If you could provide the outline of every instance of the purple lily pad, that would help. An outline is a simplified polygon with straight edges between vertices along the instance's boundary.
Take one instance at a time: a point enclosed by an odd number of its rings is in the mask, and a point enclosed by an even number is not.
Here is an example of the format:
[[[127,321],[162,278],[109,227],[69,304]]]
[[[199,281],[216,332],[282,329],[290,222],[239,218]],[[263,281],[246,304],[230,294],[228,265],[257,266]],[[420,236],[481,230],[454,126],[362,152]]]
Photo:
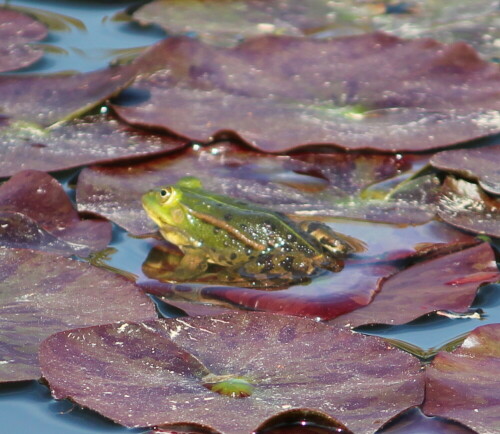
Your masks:
[[[429,417],[423,414],[419,408],[416,407],[409,410],[405,411],[388,422],[383,426],[377,430],[377,434],[441,434],[445,433],[450,434],[477,434],[477,432],[458,422],[440,417]]]
[[[285,289],[268,291],[243,287],[200,284],[192,283],[180,284],[164,283],[156,280],[153,274],[150,279],[139,278],[138,284],[145,291],[161,297],[166,297],[166,302],[170,298],[179,299],[216,304],[222,304],[240,308],[279,313],[286,315],[305,316],[325,320],[331,319],[369,304],[380,289],[383,281],[398,270],[396,266],[385,264],[373,264],[355,265],[347,261],[344,269],[339,273],[325,272],[307,284],[296,284]]]
[[[41,23],[28,16],[17,11],[0,7],[0,40],[3,44],[0,48],[0,72],[10,71],[29,66],[41,58],[44,53],[42,49],[32,47],[27,43],[44,39],[47,35],[47,28]]]
[[[101,220],[85,220],[81,219],[59,182],[44,172],[27,170],[18,173],[0,186],[0,208],[3,225],[0,229],[0,238],[3,244],[13,247],[38,248],[86,256],[92,251],[96,251],[104,249],[110,243],[112,226],[110,222]]]
[[[0,76],[0,113],[4,116],[17,121],[30,122],[43,127],[70,120],[79,116],[111,97],[117,94],[123,89],[137,76],[143,73],[155,71],[162,45],[153,45],[131,63],[127,65],[119,65],[88,73],[79,73],[73,74],[61,73],[49,75],[24,75]]]
[[[460,175],[478,182],[481,187],[488,192],[493,194],[500,195],[500,145],[491,146],[469,149],[465,149],[446,151],[441,152],[434,155],[431,160],[431,164],[435,167],[439,169],[456,173]]]
[[[423,374],[416,358],[388,346],[381,340],[330,327],[311,320],[259,313],[231,313],[226,315],[153,321],[141,324],[126,323],[78,329],[55,334],[41,345],[40,358],[44,378],[49,382],[54,398],[68,398],[124,425],[137,427],[177,423],[195,423],[232,434],[251,432],[265,419],[285,410],[299,408],[313,409],[338,418],[352,430],[359,433],[371,433],[375,425],[412,405],[418,405],[423,397]],[[231,378],[245,379],[254,389],[245,399],[221,395],[207,387],[216,380],[224,381],[224,375],[227,383]],[[307,358],[295,358],[296,354],[307,354]]]
[[[470,183],[464,180],[448,177],[445,181],[442,187],[442,194],[439,201],[437,211],[439,216],[448,223],[459,228],[476,233],[484,234],[496,237],[500,237],[500,199],[488,196],[477,184]]]
[[[89,116],[49,129],[40,128],[35,125],[22,122],[6,122],[0,129],[0,177],[10,176],[20,170],[27,168],[46,171],[55,171],[95,163],[113,162],[121,160],[166,153],[182,148],[186,142],[170,136],[152,134],[132,128],[107,116]]]
[[[498,431],[500,404],[500,396],[496,379],[500,368],[500,323],[479,327],[472,332],[458,349],[451,353],[440,352],[426,370],[426,398],[423,409],[425,413],[452,418],[466,424],[479,432],[486,433],[493,433]]]
[[[41,377],[37,356],[38,348],[41,341],[53,333],[71,328],[105,323],[127,319],[138,321],[156,318],[154,307],[146,295],[134,284],[121,276],[93,267],[88,264],[48,253],[28,250],[3,248],[0,252],[0,325],[1,345],[0,350],[0,382],[7,382],[31,380]]]
[[[400,324],[408,322],[422,315],[434,310],[450,310],[458,312],[465,312],[474,299],[478,285],[483,282],[492,282],[500,279],[500,273],[496,265],[493,250],[486,242],[476,246],[417,264],[394,275],[386,281],[370,305],[361,308],[333,320],[334,324],[348,325],[353,327],[370,323]]]
[[[373,183],[393,177],[412,168],[413,156],[399,158],[391,155],[333,154],[302,154],[294,156],[281,156],[265,155],[228,144],[222,144],[197,150],[192,148],[184,152],[147,162],[128,166],[114,167],[93,167],[84,169],[80,174],[77,187],[78,210],[90,212],[106,217],[136,235],[142,235],[155,231],[156,227],[143,210],[140,199],[145,192],[156,186],[175,183],[181,176],[190,175],[198,177],[203,183],[205,189],[260,204],[282,212],[310,216],[318,215],[362,218],[400,224],[427,222],[435,215],[433,206],[403,196],[399,199],[370,201],[358,197],[362,189]]]
[[[220,45],[233,45],[242,39],[263,34],[298,35],[314,33],[320,29],[324,31],[334,24],[337,20],[335,5],[324,0],[306,0],[299,2],[287,0],[267,0],[263,1],[255,0],[232,1],[222,0],[209,2],[197,0],[157,0],[143,6],[133,13],[133,17],[142,24],[159,24],[170,34],[177,34],[194,33],[203,41]]]
[[[383,151],[420,151],[437,148],[500,132],[498,117],[500,85],[500,66],[481,60],[475,51],[464,43],[444,45],[430,39],[403,40],[386,34],[377,33],[327,40],[269,36],[254,38],[232,49],[216,48],[188,38],[169,38],[162,43],[164,67],[148,78],[137,80],[131,89],[149,94],[149,98],[138,104],[114,105],[115,111],[130,124],[164,129],[199,142],[231,136],[239,138],[256,148],[268,152],[283,152],[309,145],[325,144],[350,149],[373,149]]]

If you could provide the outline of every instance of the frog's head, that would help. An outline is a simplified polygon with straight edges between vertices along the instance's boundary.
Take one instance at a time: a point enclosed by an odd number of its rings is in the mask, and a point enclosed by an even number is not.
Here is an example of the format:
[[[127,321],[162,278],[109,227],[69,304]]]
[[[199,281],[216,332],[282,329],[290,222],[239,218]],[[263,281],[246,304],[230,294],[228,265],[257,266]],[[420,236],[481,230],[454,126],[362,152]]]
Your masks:
[[[182,227],[187,225],[187,210],[182,206],[183,202],[183,195],[190,189],[196,189],[201,188],[201,183],[197,178],[191,177],[183,177],[176,184],[172,185],[163,186],[149,191],[142,196],[142,203],[144,208],[151,219],[160,227],[167,225],[177,227]]]

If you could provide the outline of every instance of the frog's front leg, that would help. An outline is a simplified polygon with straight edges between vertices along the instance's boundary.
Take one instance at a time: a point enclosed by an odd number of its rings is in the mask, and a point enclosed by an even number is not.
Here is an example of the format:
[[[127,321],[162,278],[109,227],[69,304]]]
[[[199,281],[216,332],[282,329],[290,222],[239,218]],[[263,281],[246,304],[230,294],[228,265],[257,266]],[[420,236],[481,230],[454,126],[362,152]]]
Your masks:
[[[198,277],[206,271],[208,266],[207,258],[203,251],[191,250],[186,250],[181,260],[174,270],[161,273],[159,273],[157,278],[161,280],[174,281],[186,281],[193,280]]]

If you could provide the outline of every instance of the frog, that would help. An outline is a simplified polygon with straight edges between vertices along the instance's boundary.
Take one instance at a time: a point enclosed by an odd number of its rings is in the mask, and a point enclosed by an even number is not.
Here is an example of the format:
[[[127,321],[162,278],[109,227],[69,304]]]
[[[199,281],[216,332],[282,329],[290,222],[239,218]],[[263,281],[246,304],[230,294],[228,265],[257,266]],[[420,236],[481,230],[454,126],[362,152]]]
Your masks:
[[[273,286],[274,281],[281,285],[308,280],[320,270],[341,271],[344,266],[344,259],[350,254],[363,251],[365,247],[362,241],[334,231],[327,225],[318,221],[295,221],[286,215],[254,203],[205,190],[200,180],[192,175],[180,179],[174,184],[157,187],[142,195],[142,205],[147,214],[156,224],[162,237],[179,248],[184,254],[175,270],[164,273],[158,278],[169,281],[192,281],[204,273],[212,263],[225,271],[219,274],[227,281],[244,281],[250,286]]]

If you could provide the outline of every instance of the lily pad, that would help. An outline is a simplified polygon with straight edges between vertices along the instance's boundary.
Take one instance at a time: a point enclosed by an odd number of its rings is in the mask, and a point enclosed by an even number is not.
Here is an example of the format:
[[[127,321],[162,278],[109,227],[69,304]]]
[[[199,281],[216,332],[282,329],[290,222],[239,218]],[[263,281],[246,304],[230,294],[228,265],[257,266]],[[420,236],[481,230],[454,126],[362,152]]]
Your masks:
[[[0,7],[0,40],[3,44],[0,48],[0,72],[10,71],[29,66],[41,58],[44,53],[42,49],[32,47],[28,43],[44,39],[47,35],[47,29],[43,24],[24,14],[10,9]]]
[[[21,249],[1,248],[0,253],[0,339],[2,343],[0,350],[0,382],[7,382],[31,380],[41,377],[37,356],[38,348],[41,341],[55,332],[81,326],[93,325],[122,320],[126,318],[138,321],[156,318],[154,307],[147,297],[133,283],[122,277],[96,268],[84,263],[48,253]]]
[[[361,308],[333,320],[334,324],[348,325],[353,327],[370,323],[401,324],[412,320],[433,310],[450,310],[461,312],[466,311],[476,295],[476,290],[480,283],[497,281],[500,277],[492,248],[486,242],[476,246],[417,264],[394,275],[386,281],[370,305]]]
[[[306,284],[296,284],[281,290],[266,290],[216,284],[190,283],[176,284],[156,281],[156,274],[147,274],[150,279],[140,278],[137,283],[147,292],[164,298],[168,304],[169,298],[178,299],[199,302],[228,305],[236,308],[273,312],[288,315],[304,316],[325,320],[331,319],[369,304],[379,291],[383,281],[399,270],[396,266],[387,264],[377,264],[355,265],[347,261],[344,269],[339,273],[325,272]]]
[[[456,173],[462,176],[478,182],[483,189],[492,194],[500,195],[500,145],[491,146],[469,149],[451,150],[438,153],[433,156],[430,163],[435,167],[442,170]]]
[[[153,134],[132,128],[107,116],[95,115],[82,118],[49,129],[25,122],[5,122],[0,128],[0,177],[10,176],[20,170],[27,168],[46,171],[55,171],[95,163],[111,162],[171,152],[184,146],[186,142],[170,136]]]
[[[140,199],[144,193],[154,187],[174,183],[183,176],[192,175],[200,178],[205,189],[260,204],[280,212],[291,213],[297,216],[332,216],[365,219],[401,224],[428,222],[434,215],[434,207],[408,196],[387,200],[368,201],[358,196],[369,185],[398,175],[402,172],[413,170],[414,156],[400,157],[389,155],[372,154],[368,155],[340,153],[334,154],[317,154],[309,153],[290,156],[265,155],[227,143],[199,149],[197,146],[180,153],[143,163],[118,167],[86,167],[80,174],[77,187],[77,197],[78,209],[104,216],[136,235],[142,235],[155,231],[156,227],[143,210]],[[419,184],[419,191],[423,190]]]
[[[165,40],[157,49],[163,49],[163,68],[148,78],[137,80],[131,89],[149,96],[139,103],[113,104],[117,114],[131,124],[164,129],[186,138],[202,142],[230,136],[243,140],[254,147],[267,152],[283,152],[306,146],[322,144],[351,149],[373,149],[381,151],[420,151],[442,147],[500,132],[498,117],[500,85],[500,66],[481,60],[475,51],[464,43],[445,45],[429,39],[404,40],[386,34],[377,33],[326,40],[271,36],[253,38],[234,48],[216,48],[188,38],[176,37]]]
[[[6,182],[0,186],[0,206],[2,225],[0,229],[0,240],[4,246],[32,248],[37,247],[42,249],[63,251],[67,254],[77,254],[81,256],[86,256],[92,251],[97,251],[106,247],[110,241],[112,227],[110,222],[101,220],[87,220],[81,219],[70,200],[57,180],[44,172],[28,170],[18,173]]]
[[[297,2],[286,0],[241,0],[237,1],[227,0],[221,0],[208,2],[200,0],[157,0],[143,6],[133,13],[133,17],[142,24],[159,24],[169,33],[174,35],[190,33],[195,34],[203,41],[220,45],[233,45],[245,38],[264,34],[297,35],[302,35],[316,32],[320,29],[324,30],[337,20],[335,4],[322,0],[308,0]]]
[[[487,195],[477,184],[471,183],[461,179],[455,179],[449,176],[445,181],[442,187],[442,194],[439,201],[437,214],[446,222],[462,229],[481,234],[489,235],[495,237],[500,237],[500,199]]]
[[[443,352],[439,353],[426,371],[427,382],[426,391],[426,398],[423,409],[426,414],[449,417],[464,423],[481,433],[493,433],[498,431],[499,423],[500,399],[496,377],[500,369],[500,324],[493,324],[480,327],[474,330],[457,350],[451,353]]]
[[[43,127],[75,118],[87,112],[112,96],[117,94],[123,89],[137,76],[143,73],[155,71],[158,60],[158,51],[162,46],[153,45],[129,64],[112,66],[104,69],[87,73],[62,73],[42,75],[22,75],[0,76],[0,114],[14,121],[22,121],[32,123]]]
[[[265,419],[289,409],[302,408],[320,411],[339,419],[356,433],[372,433],[374,425],[393,416],[406,407],[419,404],[423,397],[423,374],[416,358],[388,346],[381,340],[330,327],[311,320],[259,313],[231,313],[226,315],[153,321],[140,324],[126,323],[71,330],[53,335],[42,344],[40,358],[44,378],[49,382],[54,398],[69,398],[79,404],[88,407],[121,424],[133,427],[192,422],[233,434],[251,432]],[[253,387],[252,393],[245,398],[222,395],[206,387],[215,377],[224,382],[232,378],[245,378]],[[296,354],[308,354],[296,360]]]

